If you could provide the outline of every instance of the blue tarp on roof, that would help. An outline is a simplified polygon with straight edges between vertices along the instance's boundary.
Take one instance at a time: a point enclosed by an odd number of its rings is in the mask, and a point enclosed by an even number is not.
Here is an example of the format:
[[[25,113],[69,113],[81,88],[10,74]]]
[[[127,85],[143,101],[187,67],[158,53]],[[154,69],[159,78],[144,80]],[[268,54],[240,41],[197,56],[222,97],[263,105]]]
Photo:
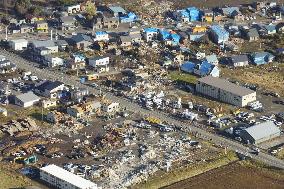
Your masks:
[[[171,37],[173,41],[179,43],[181,37],[177,34],[175,33],[170,35],[172,36]]]
[[[194,69],[196,65],[195,63],[187,61],[188,62],[183,62],[185,63],[181,65],[181,70],[185,72],[192,73],[193,73]]]
[[[272,53],[264,52],[254,52],[256,53],[252,53],[251,56],[252,60],[254,64],[259,65],[265,64],[273,60],[274,59],[274,55],[270,54]]]
[[[144,32],[148,33],[146,32],[153,33],[157,33],[159,29],[155,28],[146,28],[145,27]]]
[[[206,61],[203,61],[201,65],[200,64],[200,68],[199,71],[200,69],[200,74],[201,76],[205,76],[209,74],[210,74],[211,71],[214,67],[215,66],[211,64]]]
[[[276,26],[271,24],[267,25],[264,26],[267,31],[270,32],[276,32]]]
[[[229,37],[229,32],[225,30],[225,29],[218,25],[213,25],[211,28],[212,31],[214,35],[214,40],[215,42],[220,44],[221,43],[224,41],[228,41]]]
[[[103,35],[108,34],[106,32],[102,31],[98,31],[94,33],[96,34],[94,35]]]
[[[124,23],[137,21],[138,19],[137,15],[132,12],[129,12],[126,16],[120,17],[121,22]]]
[[[190,18],[190,21],[199,21],[201,20],[202,12],[198,9],[195,7],[190,7],[186,9],[189,14]]]
[[[159,31],[162,37],[162,40],[166,40],[167,39],[171,36],[170,32],[166,30],[162,30],[160,29]]]

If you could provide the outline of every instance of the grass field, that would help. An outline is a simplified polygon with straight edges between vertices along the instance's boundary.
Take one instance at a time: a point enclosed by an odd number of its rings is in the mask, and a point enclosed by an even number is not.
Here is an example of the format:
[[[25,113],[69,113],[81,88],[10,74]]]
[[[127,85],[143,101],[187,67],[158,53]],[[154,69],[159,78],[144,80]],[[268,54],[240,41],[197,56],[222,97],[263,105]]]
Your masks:
[[[222,68],[222,77],[235,79],[240,81],[242,82],[246,82],[254,84],[256,84],[264,89],[271,90],[276,92],[283,96],[284,94],[284,64],[273,63],[275,64],[271,64],[262,66],[253,66],[245,68],[235,69]]]
[[[164,172],[160,174],[156,175],[155,175],[146,182],[132,187],[134,189],[154,189],[164,187],[169,185],[180,181],[200,174],[215,168],[223,166],[228,164],[233,161],[237,160],[237,158],[233,152],[231,152],[226,155],[222,154],[221,155],[214,158],[209,161],[205,162],[195,165],[189,165],[181,168],[175,169],[168,173]]]
[[[174,184],[163,188],[166,189],[226,189],[268,189],[283,189],[284,183],[284,174],[283,170],[281,171],[267,168],[262,165],[257,164],[247,161],[230,164],[210,171],[205,173]]]
[[[177,81],[181,81],[186,82],[190,84],[196,84],[197,80],[197,77],[193,75],[177,71],[173,71],[169,73],[169,78],[172,80]]]

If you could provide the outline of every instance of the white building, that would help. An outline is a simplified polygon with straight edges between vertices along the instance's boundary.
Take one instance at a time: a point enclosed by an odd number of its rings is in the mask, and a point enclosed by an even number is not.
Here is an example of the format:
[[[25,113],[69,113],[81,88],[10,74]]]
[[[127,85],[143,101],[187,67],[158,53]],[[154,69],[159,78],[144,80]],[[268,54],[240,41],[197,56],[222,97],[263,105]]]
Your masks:
[[[109,71],[109,67],[110,59],[109,57],[102,56],[98,56],[100,57],[94,57],[89,59],[89,65],[97,69],[95,70],[100,73],[104,72],[108,72]]]
[[[63,59],[59,57],[55,57],[51,55],[46,55],[44,56],[44,60],[43,62],[46,66],[51,67],[63,66],[64,64],[64,59]]]
[[[70,172],[64,169],[53,164],[51,164],[40,169],[40,179],[57,188],[62,189],[98,189],[97,184],[94,183],[81,177]]]
[[[119,110],[119,103],[113,102],[115,103],[103,104],[102,109],[104,111],[109,113],[114,112]]]
[[[256,92],[247,88],[234,84],[226,80],[215,77],[209,76],[204,77],[199,79],[197,84],[196,85],[196,90],[197,92],[205,95],[233,105],[241,107],[247,106],[250,102],[256,101]]]
[[[19,95],[15,97],[15,104],[19,106],[24,107],[24,108],[33,106],[34,104],[40,101],[40,97],[36,96],[33,92],[30,92],[26,93]]]
[[[16,51],[19,51],[23,50],[27,48],[28,42],[26,39],[17,39],[13,40],[10,40],[9,43],[10,48]]]
[[[108,41],[109,39],[109,34],[105,32],[101,31],[96,31],[98,32],[95,32],[94,38],[95,36],[94,41]]]
[[[81,11],[81,7],[80,4],[76,4],[78,5],[71,5],[66,7],[65,10],[66,10],[68,14],[77,13]]]

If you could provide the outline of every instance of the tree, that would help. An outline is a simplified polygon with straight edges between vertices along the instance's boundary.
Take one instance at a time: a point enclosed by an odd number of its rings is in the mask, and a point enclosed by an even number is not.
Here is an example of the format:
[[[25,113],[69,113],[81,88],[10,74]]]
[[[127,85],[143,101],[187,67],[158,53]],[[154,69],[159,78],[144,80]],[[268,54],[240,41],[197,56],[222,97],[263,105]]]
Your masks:
[[[31,3],[30,0],[16,0],[15,6],[15,10],[16,10],[18,14],[23,15],[26,13],[27,13],[28,9],[31,7]]]
[[[96,15],[96,11],[97,11],[95,4],[91,1],[87,1],[85,6],[85,10],[87,15],[87,19],[90,20]]]
[[[30,8],[28,12],[32,15],[34,16],[38,16],[42,15],[43,11],[40,7],[36,6],[34,6]]]
[[[58,0],[60,1],[56,1],[58,2],[60,6],[66,6],[74,4],[74,0]]]

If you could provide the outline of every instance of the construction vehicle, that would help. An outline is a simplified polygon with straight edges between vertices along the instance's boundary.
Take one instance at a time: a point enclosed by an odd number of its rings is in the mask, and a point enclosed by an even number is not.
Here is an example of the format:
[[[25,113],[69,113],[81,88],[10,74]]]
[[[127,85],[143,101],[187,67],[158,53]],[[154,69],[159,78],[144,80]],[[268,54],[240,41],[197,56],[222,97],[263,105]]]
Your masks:
[[[36,163],[38,160],[37,156],[35,155],[33,155],[29,157],[24,159],[24,164],[27,165],[32,163]]]

